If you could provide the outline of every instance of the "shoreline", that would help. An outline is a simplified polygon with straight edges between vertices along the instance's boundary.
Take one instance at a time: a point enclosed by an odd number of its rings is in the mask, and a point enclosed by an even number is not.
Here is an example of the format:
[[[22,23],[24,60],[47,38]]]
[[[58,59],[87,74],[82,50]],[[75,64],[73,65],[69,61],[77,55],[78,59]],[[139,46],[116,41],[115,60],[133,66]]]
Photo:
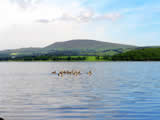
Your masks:
[[[160,61],[148,61],[150,60],[142,61],[120,61],[116,60],[118,61],[106,60],[101,60],[97,61],[99,60],[92,61],[94,60],[90,61],[88,60],[84,61],[80,61],[76,60],[78,61],[74,61],[70,60],[72,61],[69,61],[65,60],[67,61],[63,60],[56,61],[48,60],[38,60],[34,61],[36,60],[30,61],[20,61],[16,60],[18,61],[14,60],[9,60],[7,61],[0,61],[0,63],[3,62],[160,62]]]

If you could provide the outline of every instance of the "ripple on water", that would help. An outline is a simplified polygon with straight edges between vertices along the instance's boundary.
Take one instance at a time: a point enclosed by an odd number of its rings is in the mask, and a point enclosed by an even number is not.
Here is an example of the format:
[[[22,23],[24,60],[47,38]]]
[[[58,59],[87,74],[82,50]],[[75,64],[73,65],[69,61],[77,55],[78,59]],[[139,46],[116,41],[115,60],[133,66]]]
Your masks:
[[[83,120],[81,119],[90,120],[159,120],[160,116],[160,94],[159,96],[160,88],[160,84],[159,80],[160,76],[159,72],[160,64],[159,62],[135,62],[131,63],[127,62],[80,62],[28,62],[12,63],[4,62],[0,64],[0,115],[7,120],[76,120]],[[63,69],[68,70],[77,69],[86,72],[90,70],[94,71],[93,72],[93,76],[89,76],[84,74],[79,76],[71,76],[67,75],[63,77],[59,77],[50,73],[56,70],[59,71]]]

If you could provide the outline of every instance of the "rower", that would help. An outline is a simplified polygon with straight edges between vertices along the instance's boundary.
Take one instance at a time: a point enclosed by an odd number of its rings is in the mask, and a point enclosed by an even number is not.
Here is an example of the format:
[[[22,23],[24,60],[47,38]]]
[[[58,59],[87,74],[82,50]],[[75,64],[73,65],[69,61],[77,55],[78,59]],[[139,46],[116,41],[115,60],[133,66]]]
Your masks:
[[[92,71],[90,70],[88,73],[88,75],[92,75]]]
[[[52,74],[56,74],[56,71],[55,71],[53,72],[52,73]]]

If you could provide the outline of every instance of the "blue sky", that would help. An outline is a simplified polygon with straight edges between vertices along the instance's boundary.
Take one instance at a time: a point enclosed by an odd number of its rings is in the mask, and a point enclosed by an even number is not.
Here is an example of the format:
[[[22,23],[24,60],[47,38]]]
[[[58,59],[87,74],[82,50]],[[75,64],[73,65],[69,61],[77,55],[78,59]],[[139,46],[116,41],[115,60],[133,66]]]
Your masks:
[[[27,47],[42,47],[58,41],[64,41],[72,39],[94,39],[109,42],[128,44],[143,46],[160,45],[160,0],[0,0],[0,13],[1,17],[0,24],[0,49],[16,48]]]

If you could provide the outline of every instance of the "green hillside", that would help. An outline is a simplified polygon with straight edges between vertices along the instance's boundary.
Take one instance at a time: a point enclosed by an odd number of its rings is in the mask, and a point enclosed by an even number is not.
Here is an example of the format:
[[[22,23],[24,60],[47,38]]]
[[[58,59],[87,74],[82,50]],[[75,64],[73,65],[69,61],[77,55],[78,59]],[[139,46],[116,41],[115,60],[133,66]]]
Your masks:
[[[0,57],[4,57],[17,56],[23,56],[36,55],[43,54],[44,53],[42,48],[22,48],[18,49],[6,50],[0,51]]]
[[[152,47],[154,48],[140,48],[133,50],[123,53],[112,56],[112,60],[121,61],[160,61],[160,47],[158,48]]]
[[[25,48],[9,50],[0,51],[0,58],[12,57],[27,56],[47,55],[54,56],[102,56],[107,55],[111,56],[116,54],[131,50],[132,49],[136,48],[135,46],[119,44],[111,43],[107,42],[103,42],[94,40],[69,40],[71,41],[61,42],[57,42],[46,47],[42,48]]]

